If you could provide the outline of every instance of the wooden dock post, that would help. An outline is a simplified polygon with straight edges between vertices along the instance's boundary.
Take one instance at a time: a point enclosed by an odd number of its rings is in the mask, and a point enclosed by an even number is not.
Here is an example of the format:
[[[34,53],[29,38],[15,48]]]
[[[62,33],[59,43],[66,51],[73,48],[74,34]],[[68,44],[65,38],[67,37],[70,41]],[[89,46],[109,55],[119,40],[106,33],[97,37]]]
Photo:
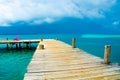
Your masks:
[[[110,63],[109,58],[110,60],[110,56],[111,46],[109,45],[105,45],[105,49],[104,56],[104,64],[109,64]]]
[[[30,42],[27,42],[26,44],[26,48],[30,48]]]
[[[10,49],[12,49],[13,45],[14,44],[10,43]]]
[[[43,40],[43,38],[40,38],[41,43]]]
[[[72,38],[72,48],[75,48],[76,47],[75,44],[76,39],[74,38]]]
[[[16,49],[18,49],[18,43],[16,43]]]
[[[39,44],[39,50],[43,50],[44,49],[44,45],[43,44]]]
[[[8,42],[7,44],[7,50],[8,48]],[[8,39],[9,38],[5,39],[8,40]]]
[[[28,42],[28,48],[31,48],[31,44],[32,43]]]
[[[19,48],[21,48],[21,43],[19,43]]]

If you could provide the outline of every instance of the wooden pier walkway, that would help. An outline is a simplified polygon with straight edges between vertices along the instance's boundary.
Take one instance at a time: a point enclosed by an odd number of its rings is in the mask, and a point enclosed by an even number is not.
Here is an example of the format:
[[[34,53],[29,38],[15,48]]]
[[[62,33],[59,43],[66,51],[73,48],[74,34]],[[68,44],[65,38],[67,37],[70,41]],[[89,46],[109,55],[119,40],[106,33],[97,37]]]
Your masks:
[[[26,44],[26,48],[30,48],[31,46],[30,47],[31,43],[39,43],[41,41],[37,39],[35,40],[36,39],[32,40],[0,40],[0,44],[6,44],[7,49],[8,48],[12,48],[15,43],[16,47],[17,48],[21,48],[21,44],[24,45],[22,44]]]
[[[44,42],[40,42],[37,48],[29,65],[28,64],[27,72],[24,76],[24,80],[120,80],[120,66],[111,64],[107,65],[108,64],[103,64],[103,62],[104,60],[100,58],[93,55],[89,54],[84,51],[81,50],[77,48],[73,48],[69,45],[63,42],[55,40],[49,39],[45,40],[42,41]],[[39,45],[40,45],[43,44],[45,48],[42,50],[39,49]]]
[[[37,40],[0,40],[0,44],[4,44],[15,43],[25,43],[29,42],[34,43],[39,43],[40,40],[36,39]]]

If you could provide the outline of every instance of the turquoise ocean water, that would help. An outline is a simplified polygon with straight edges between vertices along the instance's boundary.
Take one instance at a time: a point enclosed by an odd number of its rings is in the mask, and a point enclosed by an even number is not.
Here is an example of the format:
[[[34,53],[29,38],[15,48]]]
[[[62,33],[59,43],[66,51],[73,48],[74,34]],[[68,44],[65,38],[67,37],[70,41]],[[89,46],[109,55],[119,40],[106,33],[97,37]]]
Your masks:
[[[104,45],[111,45],[111,62],[118,63],[120,63],[120,35],[88,35],[90,34],[84,35],[78,35],[62,34],[43,34],[39,35],[40,34],[36,35],[20,35],[20,39],[40,39],[38,38],[42,37],[46,39],[53,39],[57,38],[62,41],[67,42],[65,43],[71,44],[71,38],[74,37],[76,38],[76,46],[81,49],[86,51],[87,52],[100,57],[103,58],[104,52]],[[36,47],[37,47],[37,44],[32,44],[32,46],[33,48],[29,50],[26,49],[22,50],[6,50],[6,45],[0,45],[0,80],[22,80],[24,75],[26,71],[26,68],[30,61],[34,52]],[[12,40],[17,35],[0,35],[0,40],[5,40],[7,38]]]

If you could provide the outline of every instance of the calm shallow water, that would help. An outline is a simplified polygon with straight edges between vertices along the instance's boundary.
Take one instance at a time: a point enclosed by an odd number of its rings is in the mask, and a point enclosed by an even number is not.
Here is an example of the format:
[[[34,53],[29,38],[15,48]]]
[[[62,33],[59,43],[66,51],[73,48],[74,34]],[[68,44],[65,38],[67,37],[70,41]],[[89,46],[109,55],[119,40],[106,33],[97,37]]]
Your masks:
[[[0,80],[22,80],[25,72],[26,72],[26,68],[29,63],[34,52],[34,50],[8,50],[10,51],[3,49],[1,50],[0,51]]]
[[[59,40],[61,40],[69,44],[71,44],[71,38],[74,37],[76,38],[76,46],[81,49],[92,54],[100,57],[103,58],[104,52],[104,45],[110,45],[112,46],[111,55],[111,62],[120,63],[120,37],[118,34],[117,36],[111,35],[113,36],[109,35],[110,36],[104,35],[106,36],[102,35],[93,35],[95,36],[89,35],[77,35],[61,34],[44,34],[42,35],[20,35],[20,39],[40,39],[38,38],[42,37],[46,39],[50,39],[53,38],[51,39],[59,38]],[[29,50],[23,49],[25,50],[10,50],[8,51],[4,48],[6,48],[6,45],[0,45],[0,80],[22,80],[25,72],[26,72],[26,68],[30,61],[35,49]],[[5,40],[6,38],[11,39],[15,39],[13,38],[17,35],[0,35],[0,40]],[[32,44],[33,47],[35,47],[38,45],[36,44]]]

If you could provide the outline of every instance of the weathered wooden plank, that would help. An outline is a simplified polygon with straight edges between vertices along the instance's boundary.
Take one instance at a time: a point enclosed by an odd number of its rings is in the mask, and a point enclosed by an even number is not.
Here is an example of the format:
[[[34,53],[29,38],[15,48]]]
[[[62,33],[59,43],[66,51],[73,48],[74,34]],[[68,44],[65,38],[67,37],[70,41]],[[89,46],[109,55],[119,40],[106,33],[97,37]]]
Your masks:
[[[40,43],[38,44],[43,44],[44,46],[44,50],[39,50],[39,45],[37,48],[34,55],[33,56],[32,60],[29,65],[27,69],[28,70],[26,74],[25,75],[24,80],[100,80],[107,80],[112,79],[110,80],[120,79],[120,67],[116,65],[107,65],[103,64],[103,62],[104,60],[100,58],[87,53],[82,50],[78,49],[79,48],[74,48],[74,49],[69,45],[64,43],[64,42],[48,39],[50,40],[44,40]]]

